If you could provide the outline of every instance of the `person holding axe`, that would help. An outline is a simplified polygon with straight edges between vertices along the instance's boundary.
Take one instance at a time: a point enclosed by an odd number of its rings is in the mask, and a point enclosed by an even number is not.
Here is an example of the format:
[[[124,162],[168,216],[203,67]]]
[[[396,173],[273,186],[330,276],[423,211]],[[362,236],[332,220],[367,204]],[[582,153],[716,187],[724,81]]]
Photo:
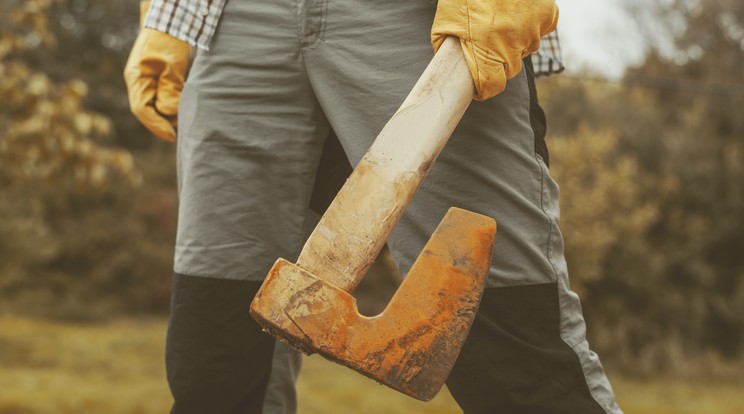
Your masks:
[[[132,113],[159,138],[177,142],[179,209],[171,311],[166,352],[168,379],[174,399],[171,413],[293,413],[296,409],[294,383],[299,365],[298,354],[274,342],[249,316],[248,305],[277,257],[293,258],[299,253],[309,221],[308,209],[324,142],[338,138],[351,165],[356,165],[447,36],[458,36],[474,83],[477,101],[470,107],[387,243],[404,275],[449,207],[455,205],[493,217],[500,223],[487,285],[466,343],[446,383],[465,414],[498,413],[621,413],[598,357],[589,349],[578,296],[570,290],[560,231],[557,186],[549,174],[545,116],[538,103],[534,78],[562,70],[554,31],[559,13],[553,0],[409,0],[279,0],[264,2],[213,0],[154,0],[142,3],[144,23],[124,70]],[[191,45],[198,49],[186,81]]]

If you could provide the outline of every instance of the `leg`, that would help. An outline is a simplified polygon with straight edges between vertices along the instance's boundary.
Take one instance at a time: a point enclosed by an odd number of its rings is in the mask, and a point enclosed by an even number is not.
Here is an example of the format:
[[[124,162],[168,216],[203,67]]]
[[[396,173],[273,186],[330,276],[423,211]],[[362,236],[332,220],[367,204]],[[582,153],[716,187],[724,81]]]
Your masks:
[[[173,282],[173,298],[166,352],[166,363],[169,383],[174,399],[171,413],[236,413],[292,413],[296,411],[296,399],[293,388],[300,362],[300,355],[275,342],[273,338],[263,332],[247,311],[249,301],[260,287],[260,282],[198,277],[175,274]]]
[[[401,269],[405,273],[448,208],[458,206],[494,217],[500,223],[488,287],[471,334],[447,384],[466,414],[493,413],[620,413],[597,356],[589,351],[585,338],[585,328],[577,296],[568,289],[568,280],[558,225],[557,187],[548,174],[543,136],[545,129],[528,69],[508,84],[506,91],[497,98],[472,105],[388,242]],[[377,133],[399,105],[433,55],[428,40],[434,8],[429,2],[347,1],[327,0],[327,15],[323,42],[305,53],[309,77],[326,114],[353,163],[357,163]]]
[[[228,2],[209,52],[199,51],[181,98],[178,150],[180,205],[171,318],[167,350],[167,368],[174,399],[173,413],[242,413],[285,414],[296,412],[294,383],[299,365],[298,353],[291,352],[260,331],[248,312],[249,305],[263,278],[277,257],[295,258],[300,247],[312,185],[322,144],[330,129],[307,81],[297,41],[297,24],[294,1],[284,0],[268,2]]]
[[[539,248],[533,258],[525,254],[520,257],[509,251],[496,249],[495,266],[516,259],[522,269],[511,278],[507,273],[494,277],[494,268],[469,337],[448,381],[448,386],[467,413],[513,412],[521,413],[619,413],[612,391],[596,355],[589,350],[578,296],[569,289],[562,239],[559,229],[558,187],[549,176],[547,166],[547,149],[544,144],[545,118],[538,104],[530,60],[525,60],[525,72],[509,84],[512,89],[521,82],[529,97],[518,99],[528,106],[523,117],[529,119],[530,133],[507,128],[502,131],[519,140],[522,135],[532,144],[532,154],[539,168],[530,177],[541,185],[539,192],[526,193],[520,210],[529,204],[534,212],[533,220],[514,225],[504,221],[519,217],[515,211],[504,216],[499,228],[510,230],[505,236],[514,238],[513,244],[524,234],[538,235],[543,238],[530,241]],[[473,372],[483,375],[489,381],[476,381]],[[493,169],[500,174],[505,173],[497,164]],[[508,102],[511,90],[500,100]],[[550,266],[545,271],[544,262]]]

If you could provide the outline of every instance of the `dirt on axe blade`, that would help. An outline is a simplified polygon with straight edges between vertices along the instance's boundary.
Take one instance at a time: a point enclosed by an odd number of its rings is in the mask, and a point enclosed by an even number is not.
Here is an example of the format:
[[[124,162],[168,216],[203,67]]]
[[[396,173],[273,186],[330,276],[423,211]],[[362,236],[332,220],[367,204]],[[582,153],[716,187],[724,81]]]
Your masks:
[[[446,40],[399,109],[385,126],[329,207],[303,248],[296,264],[280,259],[275,263],[251,305],[251,315],[273,336],[306,353],[318,353],[412,397],[427,401],[434,397],[444,383],[462,347],[478,307],[490,266],[496,228],[494,219],[454,207],[447,213],[384,311],[375,317],[365,317],[358,313],[355,300],[350,294],[368,270],[473,98],[474,86],[458,39],[450,37]]]

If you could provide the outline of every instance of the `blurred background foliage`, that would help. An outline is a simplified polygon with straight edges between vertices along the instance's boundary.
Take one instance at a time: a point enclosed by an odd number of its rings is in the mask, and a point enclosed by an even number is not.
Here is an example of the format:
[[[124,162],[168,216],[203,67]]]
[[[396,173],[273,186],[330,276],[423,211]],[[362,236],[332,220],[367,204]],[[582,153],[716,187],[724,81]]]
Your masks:
[[[539,80],[542,103],[548,116],[551,169],[561,186],[562,221],[572,286],[582,297],[591,343],[609,365],[630,374],[725,375],[741,377],[744,355],[744,60],[744,3],[737,0],[670,0],[637,7],[638,30],[649,27],[647,56],[640,65],[627,69],[621,80],[608,80],[594,73],[569,74]],[[103,320],[124,315],[155,315],[167,312],[176,216],[174,147],[157,141],[130,116],[121,73],[138,25],[136,3],[99,0],[4,0],[0,5],[0,258],[0,312],[77,320]],[[395,289],[393,279],[382,277],[361,287],[376,293]],[[655,42],[662,32],[669,42]]]
[[[744,344],[744,92],[744,3],[737,1],[705,0],[691,2],[679,0],[647,4],[637,12],[639,25],[669,34],[670,44],[654,44],[651,32],[647,57],[641,65],[628,69],[619,82],[572,77],[545,80],[542,92],[551,131],[554,173],[562,187],[561,202],[572,286],[581,291],[593,345],[606,359],[635,372],[673,371],[693,375],[701,370],[723,370],[735,359],[741,359]]]
[[[136,5],[128,2],[35,0],[4,0],[0,5],[0,194],[0,283],[0,310],[67,318],[100,318],[122,312],[148,313],[166,311],[176,203],[172,148],[154,141],[129,113],[121,72],[137,26]]]

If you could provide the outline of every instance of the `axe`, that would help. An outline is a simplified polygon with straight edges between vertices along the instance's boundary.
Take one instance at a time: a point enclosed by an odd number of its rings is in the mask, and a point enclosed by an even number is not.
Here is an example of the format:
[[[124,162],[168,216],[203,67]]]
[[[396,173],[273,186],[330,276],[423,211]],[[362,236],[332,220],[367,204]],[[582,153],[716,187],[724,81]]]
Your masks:
[[[474,96],[474,86],[458,38],[448,37],[401,106],[385,126],[330,205],[304,246],[296,263],[278,258],[251,304],[251,314],[267,332],[306,354],[318,353],[328,359],[349,367],[381,383],[417,399],[427,401],[433,398],[444,383],[462,347],[479,305],[490,266],[497,224],[491,218],[453,207],[442,220],[384,311],[375,317],[360,316],[351,293],[372,264]]]

